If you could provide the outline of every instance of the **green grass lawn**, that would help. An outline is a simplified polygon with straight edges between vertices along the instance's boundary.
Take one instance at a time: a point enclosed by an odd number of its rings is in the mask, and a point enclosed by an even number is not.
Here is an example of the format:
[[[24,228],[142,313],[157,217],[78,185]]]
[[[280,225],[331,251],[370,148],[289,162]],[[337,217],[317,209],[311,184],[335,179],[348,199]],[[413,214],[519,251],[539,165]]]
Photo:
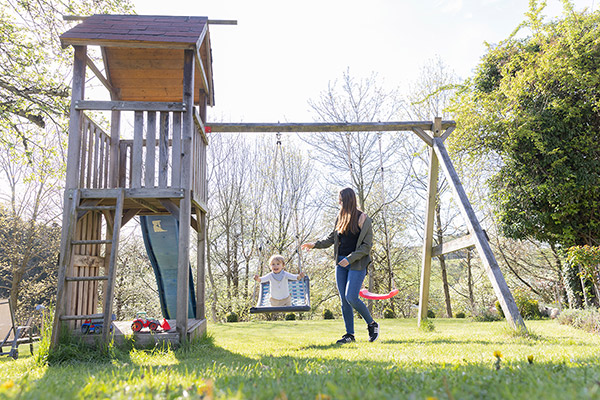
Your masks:
[[[357,343],[340,346],[331,344],[344,333],[342,320],[261,322],[209,325],[209,338],[177,351],[130,351],[104,362],[71,362],[38,367],[24,345],[17,361],[3,357],[0,361],[0,398],[116,398],[195,398],[328,399],[465,399],[600,399],[600,337],[551,321],[530,321],[526,324],[533,335],[529,338],[513,336],[504,322],[489,323],[436,319],[436,331],[427,333],[417,330],[415,320],[380,320],[381,336],[377,342],[368,343],[366,328],[357,320]],[[500,370],[494,368],[494,351],[501,352]],[[528,363],[527,356],[533,356],[533,364]]]

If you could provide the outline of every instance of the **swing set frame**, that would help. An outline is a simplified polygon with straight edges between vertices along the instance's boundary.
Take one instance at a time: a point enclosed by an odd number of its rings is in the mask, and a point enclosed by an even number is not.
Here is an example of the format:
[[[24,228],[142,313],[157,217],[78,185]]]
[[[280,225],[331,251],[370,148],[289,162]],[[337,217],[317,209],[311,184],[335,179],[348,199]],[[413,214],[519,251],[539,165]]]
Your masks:
[[[432,258],[466,248],[475,246],[511,329],[526,334],[527,329],[490,246],[485,233],[481,226],[443,142],[456,129],[456,123],[436,117],[433,121],[366,122],[348,123],[207,123],[206,132],[227,133],[340,132],[413,132],[428,146],[429,156],[428,193],[424,229],[424,240],[422,254],[418,324],[427,319]],[[440,167],[446,177],[452,189],[453,196],[458,206],[469,233],[463,237],[444,243],[440,246],[433,247],[435,205],[438,193],[438,178]],[[392,293],[378,296],[389,296]]]

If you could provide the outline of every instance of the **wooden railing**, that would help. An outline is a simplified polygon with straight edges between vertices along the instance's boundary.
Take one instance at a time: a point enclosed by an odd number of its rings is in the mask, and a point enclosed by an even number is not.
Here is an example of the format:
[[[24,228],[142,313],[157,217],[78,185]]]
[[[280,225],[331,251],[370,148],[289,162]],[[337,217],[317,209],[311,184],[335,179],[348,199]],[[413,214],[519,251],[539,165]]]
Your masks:
[[[80,164],[80,179],[79,186],[82,188],[107,188],[109,183],[109,167],[110,163],[109,156],[110,139],[109,135],[105,132],[87,116],[83,113],[81,139]]]
[[[169,187],[180,188],[181,134],[181,112],[172,112],[134,111],[134,140],[120,140],[119,187],[132,188],[149,188],[156,187],[165,188]]]
[[[195,112],[194,116],[193,145],[194,150],[193,155],[192,188],[194,193],[194,197],[205,205],[207,201],[207,173],[206,169],[207,161],[206,162],[208,141],[207,138],[202,121],[199,115]]]
[[[206,148],[208,143],[200,116],[194,109],[194,125],[192,129],[192,145],[190,149],[182,149],[182,128],[183,118],[186,107],[181,103],[77,101],[76,106],[77,110],[107,110],[133,112],[133,139],[118,141],[118,163],[110,158],[111,137],[84,114],[81,135],[80,168],[80,188],[108,188],[110,184],[109,176],[116,174],[118,187],[127,188],[182,188],[181,177],[181,164],[184,153],[192,152],[191,189],[194,193],[194,199],[205,204],[207,195],[206,178]]]

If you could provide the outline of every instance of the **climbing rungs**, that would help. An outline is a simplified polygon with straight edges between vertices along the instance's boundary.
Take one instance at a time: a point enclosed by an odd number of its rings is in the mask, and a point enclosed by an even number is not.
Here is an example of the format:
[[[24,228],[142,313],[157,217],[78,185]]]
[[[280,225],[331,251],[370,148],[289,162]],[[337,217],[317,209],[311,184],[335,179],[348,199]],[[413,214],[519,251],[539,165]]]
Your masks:
[[[87,211],[98,211],[109,210],[113,210],[117,207],[114,206],[108,205],[101,206],[95,205],[96,206],[90,205],[81,205],[77,207],[78,210]]]
[[[66,277],[65,280],[68,281],[72,282],[73,281],[97,281],[108,280],[108,276],[90,276],[88,277]]]
[[[71,243],[74,245],[83,245],[102,244],[112,244],[113,241],[111,240],[73,240]]]
[[[68,315],[60,316],[60,320],[64,321],[69,320],[78,320],[95,319],[99,319],[104,317],[104,314],[100,313],[100,314],[77,315]]]

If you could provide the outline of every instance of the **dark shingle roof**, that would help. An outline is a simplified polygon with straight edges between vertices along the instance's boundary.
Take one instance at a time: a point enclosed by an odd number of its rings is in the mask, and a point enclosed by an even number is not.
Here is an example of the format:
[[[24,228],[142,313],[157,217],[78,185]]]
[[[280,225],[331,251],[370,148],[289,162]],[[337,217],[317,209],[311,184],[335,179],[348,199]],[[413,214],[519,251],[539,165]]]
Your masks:
[[[145,43],[149,45],[153,43],[162,46],[170,44],[177,48],[194,46],[205,29],[209,17],[171,16],[120,15],[97,14],[89,17],[79,24],[60,36],[61,42],[64,45],[106,44],[113,42],[128,42],[132,45]]]

